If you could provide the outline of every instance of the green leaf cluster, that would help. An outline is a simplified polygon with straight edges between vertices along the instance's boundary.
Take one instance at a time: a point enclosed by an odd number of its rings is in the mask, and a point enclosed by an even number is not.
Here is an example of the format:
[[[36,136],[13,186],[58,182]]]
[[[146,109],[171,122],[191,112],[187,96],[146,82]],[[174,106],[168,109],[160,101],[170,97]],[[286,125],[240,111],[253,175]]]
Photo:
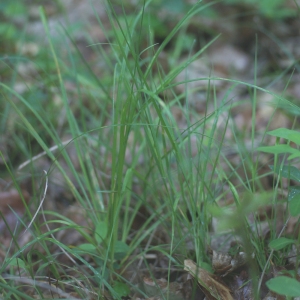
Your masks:
[[[270,153],[275,155],[275,162],[277,162],[277,156],[280,154],[290,154],[287,159],[289,161],[300,157],[300,151],[298,148],[300,144],[300,132],[283,128],[278,128],[278,129],[268,132],[269,135],[276,137],[276,145],[264,147],[259,147],[258,150],[263,152]],[[296,279],[285,276],[279,276],[270,280],[266,283],[267,287],[273,292],[290,297],[298,297],[300,294],[300,284]],[[275,163],[275,165],[271,165],[269,166],[274,173],[283,178],[291,179],[297,182],[300,182],[300,170],[296,167],[290,164],[287,165]],[[297,217],[300,213],[300,186],[289,187],[288,204],[290,216]],[[275,251],[283,250],[284,248],[293,244],[297,244],[296,240],[284,237],[280,237],[273,240],[269,243],[269,247]],[[288,140],[285,144],[279,144],[280,139]],[[295,144],[292,147],[291,143]]]
[[[0,34],[1,40],[10,40],[16,38],[19,32],[17,27],[11,20],[15,18],[16,17],[27,15],[27,10],[26,5],[19,1],[13,1],[5,0],[0,2]]]
[[[277,142],[274,146],[259,147],[258,150],[264,152],[271,153],[275,155],[281,154],[292,153],[288,156],[288,160],[294,159],[300,157],[300,150],[296,147],[290,145],[290,142],[295,143],[298,147],[300,144],[300,132],[283,128],[279,128],[277,129],[266,133],[277,138]],[[286,165],[282,165],[269,166],[277,175],[290,180],[291,179],[300,182],[300,170],[294,166],[290,165],[291,164]],[[289,203],[289,211],[292,216],[296,216],[300,214],[300,192],[299,187],[291,187],[289,191],[288,201]],[[279,144],[280,137],[281,138],[289,141],[285,144]]]
[[[94,235],[93,241],[94,242],[81,244],[78,248],[79,248],[81,252],[90,253],[90,254],[94,254],[98,253],[100,248],[107,247],[105,241],[107,236],[108,230],[107,222],[103,221],[101,221],[96,225]],[[126,256],[130,249],[128,245],[124,242],[120,241],[116,241],[115,246],[113,250],[114,254],[114,258],[117,260],[121,260],[122,259]]]

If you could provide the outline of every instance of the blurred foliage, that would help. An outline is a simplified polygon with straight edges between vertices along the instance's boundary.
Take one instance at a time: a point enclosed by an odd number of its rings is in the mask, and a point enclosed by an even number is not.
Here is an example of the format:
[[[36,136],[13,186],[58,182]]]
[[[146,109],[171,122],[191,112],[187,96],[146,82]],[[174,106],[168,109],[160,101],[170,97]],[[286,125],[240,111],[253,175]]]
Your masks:
[[[296,17],[300,10],[293,7],[293,0],[288,1],[284,0],[222,0],[218,1],[204,0],[200,1],[194,0],[152,0],[145,10],[145,16],[143,20],[143,26],[147,33],[150,27],[151,28],[155,41],[159,43],[168,33],[172,28],[175,22],[179,20],[184,15],[197,3],[201,3],[202,6],[205,5],[207,6],[195,16],[194,20],[197,27],[199,28],[203,22],[199,21],[199,15],[203,18],[212,20],[217,23],[221,19],[226,18],[237,19],[239,23],[235,26],[241,26],[245,22],[249,22],[249,18],[256,17],[270,23],[289,18]],[[126,11],[127,22],[130,15],[133,19],[139,7],[145,4],[146,0],[134,1],[125,1],[117,0],[113,2],[118,11]],[[210,34],[213,28],[201,28]],[[217,32],[213,32],[214,36]]]
[[[249,8],[253,7],[257,13],[263,17],[265,17],[271,19],[281,19],[291,17],[295,17],[297,12],[296,10],[292,9],[287,6],[287,1],[285,0],[241,0],[226,0],[225,2],[229,4],[236,4],[240,5],[243,4]]]
[[[48,47],[39,48],[38,54],[33,57],[20,51],[21,46],[35,40],[32,36],[26,36],[26,24],[32,20],[32,7],[41,5],[54,4],[53,14],[64,12],[63,6],[65,5],[63,0],[55,0],[51,1],[43,0],[0,0],[0,38],[2,42],[0,46],[0,78],[2,82],[8,82],[13,89],[23,83],[21,94],[40,115],[46,115],[45,107],[54,112],[51,116],[54,125],[58,126],[55,120],[61,108],[61,103],[57,104],[59,94],[57,90],[58,82],[57,82],[55,65],[50,58],[51,54]],[[143,20],[143,31],[153,33],[153,41],[159,44],[169,33],[177,19],[184,15],[197,1],[193,0],[153,0],[145,11],[145,16]],[[242,12],[249,13],[273,20],[294,16],[298,11],[289,8],[286,0],[233,0],[213,1],[203,0],[201,4],[216,3],[201,12],[206,18],[214,18],[218,23],[218,19],[223,13],[220,4],[230,7],[237,8],[237,13]],[[135,14],[140,10],[135,6],[142,5],[147,1],[115,0],[116,4],[123,6],[130,15],[126,15],[126,19],[121,16],[119,18],[122,28],[126,28],[126,22],[134,22]],[[190,46],[196,38],[191,30],[186,34],[184,28],[177,43],[172,45],[177,53],[190,52]],[[7,124],[13,124],[16,117],[10,110],[9,104],[3,99],[11,97],[10,92],[2,92],[2,99],[0,106],[2,122],[2,129]],[[70,72],[72,64],[64,59],[64,68],[69,70],[68,74],[62,76],[68,76],[68,83],[76,85],[78,80]],[[72,59],[77,71],[82,67],[77,63],[81,58],[72,53]],[[85,74],[84,80],[91,83],[92,77],[83,67],[81,74]],[[125,41],[122,30],[111,33],[111,35]],[[10,132],[18,132],[23,130],[19,125],[10,126]],[[79,104],[72,104],[75,111],[82,111]],[[43,127],[35,123],[37,131],[43,131]],[[26,69],[25,78],[20,71],[21,67]],[[29,114],[28,118],[32,123],[34,118]],[[139,34],[131,38],[140,39]],[[30,75],[30,68],[34,69]],[[67,55],[62,52],[58,55]],[[56,102],[52,101],[55,95]],[[52,103],[46,106],[45,102]],[[76,30],[75,24],[72,25]]]
[[[0,38],[2,42],[0,49],[0,53],[12,51],[15,41],[18,37],[20,33],[18,29],[17,22],[22,20],[27,17],[28,13],[27,8],[25,4],[19,1],[9,0],[2,0],[0,3]]]
[[[286,0],[242,0],[244,1],[236,0],[227,0],[225,1],[229,4],[244,4],[246,8],[247,7],[250,8],[254,8],[256,13],[261,16],[270,19],[282,19],[296,16],[297,12],[296,10],[288,7],[287,2]]]
[[[221,3],[224,5],[235,5],[242,6],[245,10],[253,12],[254,15],[258,15],[265,18],[272,19],[280,19],[292,17],[295,17],[298,11],[287,6],[287,0],[224,0],[222,1],[215,1],[216,4]],[[176,0],[167,0],[163,1],[159,0],[154,0],[151,6],[160,6],[160,8],[176,14],[185,13],[198,1]],[[207,17],[212,16],[219,15],[218,11],[213,7],[212,8],[204,12]],[[203,0],[203,4],[212,2],[213,1]]]

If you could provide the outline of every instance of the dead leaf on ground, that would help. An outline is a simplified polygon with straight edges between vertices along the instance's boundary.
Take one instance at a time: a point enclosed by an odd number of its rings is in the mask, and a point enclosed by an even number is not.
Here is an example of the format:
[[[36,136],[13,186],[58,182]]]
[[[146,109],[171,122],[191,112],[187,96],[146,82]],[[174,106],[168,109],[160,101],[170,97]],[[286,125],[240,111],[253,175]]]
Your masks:
[[[201,268],[196,265],[196,263],[191,260],[188,259],[184,261],[184,269],[197,279],[198,283],[202,286],[204,290],[203,291],[208,299],[214,299],[233,300],[233,298],[229,289],[229,288],[222,283],[219,278],[218,278],[204,269]]]
[[[247,272],[245,271],[241,271],[239,275],[234,276],[230,284],[231,289],[234,291],[233,294],[235,298],[235,299],[239,300],[250,299],[248,300],[254,299],[253,293],[252,282],[253,281],[249,280],[249,276]]]

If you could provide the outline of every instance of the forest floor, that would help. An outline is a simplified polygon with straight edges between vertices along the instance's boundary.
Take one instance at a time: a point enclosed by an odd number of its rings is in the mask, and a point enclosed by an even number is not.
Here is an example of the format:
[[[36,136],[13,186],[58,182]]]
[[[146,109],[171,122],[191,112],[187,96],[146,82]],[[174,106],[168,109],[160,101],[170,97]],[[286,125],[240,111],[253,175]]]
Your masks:
[[[0,219],[1,299],[288,299],[299,296],[299,205],[290,202],[299,192],[299,163],[297,159],[300,104],[300,11],[296,1],[228,1],[213,4],[199,3],[199,11],[180,24],[195,4],[190,1],[154,1],[145,7],[137,1],[112,1],[109,6],[102,1],[69,0],[48,2],[41,10],[38,1],[28,1],[25,5],[4,1],[0,24],[0,36],[4,42],[0,47],[1,113],[0,156]],[[286,148],[266,148],[280,143]],[[294,154],[294,159],[288,160],[286,154]],[[293,291],[284,290],[289,284]]]

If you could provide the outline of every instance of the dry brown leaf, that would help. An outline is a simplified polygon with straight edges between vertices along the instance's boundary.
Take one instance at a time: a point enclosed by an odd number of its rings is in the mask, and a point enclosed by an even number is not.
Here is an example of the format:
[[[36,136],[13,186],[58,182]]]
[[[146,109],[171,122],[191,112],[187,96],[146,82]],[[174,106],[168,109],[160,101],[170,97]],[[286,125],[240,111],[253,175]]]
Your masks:
[[[189,259],[184,261],[184,270],[185,270],[191,274],[192,276],[196,277],[198,282],[205,290],[204,292],[207,298],[212,299],[233,300],[233,298],[229,289],[229,288],[219,281],[215,276],[204,269],[201,268],[196,265],[196,263]]]

